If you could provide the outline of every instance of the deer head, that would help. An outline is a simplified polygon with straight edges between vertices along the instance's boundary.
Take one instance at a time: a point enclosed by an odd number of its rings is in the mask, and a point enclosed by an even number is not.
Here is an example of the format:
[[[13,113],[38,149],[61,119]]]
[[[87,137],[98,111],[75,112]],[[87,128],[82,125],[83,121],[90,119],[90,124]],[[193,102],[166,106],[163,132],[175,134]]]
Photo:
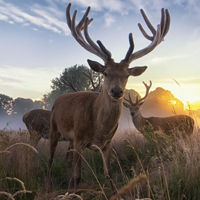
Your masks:
[[[130,91],[129,93],[129,97],[128,99],[124,97],[124,99],[129,103],[123,102],[123,104],[124,106],[130,109],[130,113],[132,117],[136,117],[138,114],[140,108],[144,102],[144,101],[148,95],[150,89],[152,85],[152,83],[150,80],[150,85],[148,86],[144,81],[143,84],[145,85],[146,89],[146,93],[144,97],[138,100],[138,96],[136,96],[136,101],[137,102],[133,103],[130,95]]]
[[[77,10],[74,11],[72,19],[70,13],[71,3],[67,6],[66,12],[67,24],[73,36],[80,45],[88,51],[98,56],[104,61],[104,65],[94,61],[87,60],[89,65],[91,69],[97,72],[101,72],[105,77],[103,87],[103,92],[106,92],[113,100],[117,100],[122,99],[124,92],[125,86],[127,82],[129,76],[138,76],[142,74],[146,70],[147,66],[129,68],[130,63],[135,60],[147,54],[153,50],[156,46],[160,44],[163,40],[169,29],[170,23],[170,16],[168,10],[161,9],[161,21],[156,30],[149,21],[147,17],[142,9],[141,10],[142,15],[153,36],[148,35],[143,28],[141,24],[138,25],[144,37],[151,41],[151,44],[145,48],[133,53],[134,48],[134,44],[133,40],[132,33],[129,34],[129,40],[130,46],[128,50],[124,59],[119,63],[114,62],[111,52],[104,46],[100,40],[97,41],[97,44],[91,39],[88,33],[88,25],[94,20],[87,17],[90,11],[90,7],[88,7],[84,15],[77,26],[76,23],[76,18]],[[83,30],[85,38],[83,36],[81,32]]]

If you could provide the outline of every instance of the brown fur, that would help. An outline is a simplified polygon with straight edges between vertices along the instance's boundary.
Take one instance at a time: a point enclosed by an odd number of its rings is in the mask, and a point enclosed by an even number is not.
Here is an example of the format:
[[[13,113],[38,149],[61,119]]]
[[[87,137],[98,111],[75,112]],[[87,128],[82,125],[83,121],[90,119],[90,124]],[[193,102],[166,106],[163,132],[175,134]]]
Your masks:
[[[103,45],[101,41],[97,41],[98,46],[93,42],[88,33],[88,25],[94,20],[87,18],[91,7],[88,7],[83,17],[76,26],[76,12],[75,10],[72,19],[70,13],[71,3],[69,3],[66,10],[67,24],[73,36],[82,47],[101,58],[104,62],[104,65],[94,61],[88,60],[91,69],[97,72],[101,72],[105,77],[103,86],[101,92],[98,94],[90,92],[80,92],[62,95],[56,99],[52,110],[50,132],[50,155],[48,167],[49,177],[55,151],[60,135],[70,142],[69,150],[74,149],[74,151],[68,151],[66,158],[68,175],[70,181],[69,188],[77,189],[81,176],[81,155],[83,154],[83,150],[87,147],[94,150],[95,148],[91,145],[97,145],[103,152],[109,176],[111,175],[110,162],[110,154],[111,140],[117,129],[119,120],[122,110],[124,90],[129,76],[140,76],[146,69],[146,67],[140,67],[128,68],[131,62],[147,54],[162,42],[169,29],[170,23],[170,16],[168,10],[162,9],[161,21],[156,32],[148,20],[143,10],[141,12],[145,21],[150,28],[153,36],[148,36],[140,24],[139,26],[141,31],[144,36],[151,41],[150,45],[143,49],[133,53],[134,45],[132,34],[129,34],[129,40],[130,46],[124,59],[119,63],[114,62],[111,52]],[[72,177],[72,159],[74,164],[74,173]],[[82,29],[84,31],[85,39],[81,33]],[[113,191],[114,187],[110,180]],[[73,185],[71,179],[75,181]]]
[[[128,104],[124,102],[124,106],[128,107],[130,109],[130,113],[132,117],[132,121],[135,126],[137,130],[144,134],[145,134],[148,129],[148,125],[152,127],[153,131],[159,131],[159,130],[168,135],[176,134],[178,136],[177,134],[179,133],[183,136],[188,135],[188,136],[192,135],[194,127],[194,120],[190,116],[184,115],[178,115],[166,117],[149,117],[147,118],[143,117],[140,111],[140,108],[143,103],[143,102],[139,104]]]
[[[50,120],[51,111],[40,109],[34,109],[36,110],[32,110],[25,114],[22,119],[26,126],[30,134],[30,144],[34,146],[36,146],[39,141],[41,138],[45,138],[45,139],[49,138],[49,134]]]
[[[144,81],[143,84],[145,85],[146,89],[146,93],[144,97],[138,100],[138,97],[136,97],[135,103],[133,103],[129,92],[129,99],[125,98],[126,102],[123,102],[124,106],[128,108],[129,108],[133,123],[137,129],[139,131],[145,135],[148,130],[149,132],[149,126],[151,126],[150,130],[157,131],[161,131],[166,134],[169,135],[175,134],[178,136],[177,134],[182,134],[182,136],[188,135],[192,135],[194,127],[194,120],[190,116],[184,115],[178,115],[167,117],[162,117],[164,118],[158,117],[149,117],[147,118],[143,117],[140,111],[140,107],[143,105],[144,101],[148,95],[150,89],[152,84],[151,80],[149,87]]]
[[[154,131],[162,130],[162,132],[168,135],[177,134],[179,133],[183,135],[187,135],[189,136],[193,134],[194,124],[194,120],[190,116],[184,115],[174,115],[176,116],[162,117],[164,118],[154,117],[150,117],[145,119],[145,125],[150,124],[152,125]]]
[[[111,176],[110,163],[110,151],[111,141],[117,129],[119,120],[122,110],[123,96],[126,83],[129,75],[139,75],[145,71],[146,67],[128,69],[127,66],[122,63],[115,63],[112,59],[105,68],[104,73],[107,73],[102,89],[100,93],[92,92],[82,92],[70,93],[62,95],[55,100],[52,111],[50,127],[50,148],[49,171],[50,172],[56,146],[59,139],[60,135],[66,140],[71,142],[69,150],[73,149],[77,152],[68,152],[66,157],[67,161],[67,168],[69,179],[72,180],[72,161],[74,158],[74,164],[75,168],[74,173],[74,188],[77,188],[81,177],[81,162],[80,155],[86,147],[93,150],[97,150],[91,146],[96,145],[102,149],[106,162],[109,174]],[[97,65],[99,64],[91,62],[90,65]],[[69,188],[73,188],[71,181]],[[113,92],[113,90],[117,90],[117,92]]]

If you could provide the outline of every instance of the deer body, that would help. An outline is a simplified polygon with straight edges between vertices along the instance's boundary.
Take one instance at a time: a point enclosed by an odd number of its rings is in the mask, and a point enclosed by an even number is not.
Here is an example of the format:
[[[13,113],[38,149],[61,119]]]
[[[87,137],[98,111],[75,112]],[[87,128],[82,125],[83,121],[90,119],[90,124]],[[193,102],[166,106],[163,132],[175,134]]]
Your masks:
[[[136,117],[132,116],[133,125],[134,124],[138,131],[139,131],[144,134],[145,134],[146,131],[145,128],[146,127],[150,125],[152,127],[153,131],[161,131],[165,134],[170,135],[175,134],[178,132],[177,131],[184,134],[189,136],[192,135],[194,127],[194,121],[190,116],[184,115],[178,115],[166,117],[150,117],[146,118],[141,115],[140,110]]]
[[[190,116],[184,115],[177,115],[166,117],[149,117],[147,118],[142,116],[140,109],[141,105],[144,103],[144,99],[147,97],[149,90],[151,86],[151,82],[149,87],[143,82],[147,90],[146,91],[146,96],[141,99],[139,101],[137,97],[136,102],[137,103],[133,103],[129,93],[129,99],[124,99],[129,103],[124,102],[124,106],[130,109],[130,113],[132,117],[132,121],[138,131],[139,131],[145,135],[148,130],[148,126],[152,126],[150,127],[155,131],[161,131],[165,134],[170,135],[175,134],[178,132],[177,131],[183,134],[184,135],[192,135],[194,127],[194,120]]]
[[[34,146],[36,146],[41,138],[43,138],[48,139],[49,137],[50,119],[51,111],[40,109],[36,109],[28,112],[24,115],[22,119],[26,126],[30,134],[30,144]]]
[[[129,40],[130,46],[124,59],[118,63],[114,62],[110,51],[98,40],[97,43],[93,42],[88,33],[88,25],[94,20],[88,18],[90,8],[89,6],[83,17],[76,26],[76,17],[77,11],[75,10],[72,19],[70,13],[71,4],[69,4],[66,11],[67,23],[72,35],[80,45],[88,51],[98,56],[104,61],[104,65],[94,61],[88,60],[88,64],[93,71],[102,73],[104,76],[104,81],[100,93],[88,92],[79,92],[62,95],[55,100],[52,111],[50,127],[50,155],[48,167],[50,173],[52,163],[57,143],[61,134],[66,140],[70,141],[69,150],[66,156],[67,168],[68,175],[70,180],[69,185],[69,189],[77,189],[81,176],[81,156],[85,147],[95,150],[94,144],[101,149],[104,155],[106,166],[103,167],[106,175],[111,175],[110,159],[111,141],[117,129],[119,120],[122,110],[124,90],[129,76],[139,76],[146,70],[147,66],[129,68],[130,63],[134,60],[139,58],[149,53],[158,45],[159,45],[169,30],[170,21],[170,17],[167,10],[162,9],[162,14],[161,21],[156,31],[149,21],[144,12],[141,10],[144,20],[154,36],[149,36],[144,30],[140,24],[139,27],[144,37],[151,41],[151,44],[142,50],[133,53],[134,46],[132,34],[129,34]],[[72,168],[72,160],[74,165],[74,175]],[[110,180],[112,189],[114,190],[114,186]],[[81,32],[83,30],[85,38]]]
[[[81,168],[81,162],[80,155],[86,147],[95,150],[95,148],[91,145],[97,145],[103,152],[109,173],[111,176],[110,167],[110,149],[111,141],[117,129],[119,120],[122,110],[124,89],[129,75],[127,68],[118,63],[117,64],[112,61],[111,60],[108,68],[107,66],[106,72],[108,77],[111,70],[114,77],[109,78],[105,77],[104,83],[100,93],[94,92],[80,92],[70,93],[62,95],[55,100],[52,110],[50,136],[50,156],[53,160],[54,152],[54,148],[59,138],[61,133],[65,140],[70,141],[69,150],[74,148],[77,152],[68,152],[66,157],[67,161],[67,166],[69,179],[71,180],[72,176],[72,157],[74,157],[74,163],[77,163],[74,178],[74,187],[77,188],[80,180]],[[132,70],[132,74],[138,75],[144,71],[146,67],[137,68],[137,67]],[[70,183],[70,188],[73,188],[71,181]],[[96,64],[92,62],[91,65]],[[52,161],[50,158],[50,164]]]
[[[113,101],[108,99],[106,103],[103,97],[103,91],[99,94],[92,92],[81,92],[66,94],[60,97],[55,101],[52,112],[52,127],[57,126],[57,132],[60,132],[66,140],[73,141],[80,144],[84,148],[86,147],[91,148],[93,144],[97,145],[102,149],[110,142],[116,130],[118,125],[118,121],[121,113],[122,107],[122,100],[118,101]],[[72,106],[68,107],[69,103]],[[73,104],[70,103],[73,102]]]

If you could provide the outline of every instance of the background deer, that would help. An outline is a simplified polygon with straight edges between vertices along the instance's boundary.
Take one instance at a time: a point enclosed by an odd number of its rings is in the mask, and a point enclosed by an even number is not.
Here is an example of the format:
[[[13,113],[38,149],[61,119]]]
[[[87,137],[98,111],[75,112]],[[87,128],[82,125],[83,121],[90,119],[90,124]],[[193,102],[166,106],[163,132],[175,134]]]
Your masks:
[[[104,82],[100,93],[99,94],[92,92],[82,92],[70,93],[62,95],[55,100],[52,110],[50,130],[50,155],[48,167],[49,171],[49,176],[53,160],[54,155],[59,138],[61,134],[66,140],[70,141],[69,150],[66,156],[67,166],[67,170],[69,178],[69,188],[73,189],[77,189],[81,178],[81,157],[85,148],[96,150],[95,145],[101,149],[104,155],[109,176],[111,175],[110,158],[111,141],[117,129],[120,116],[122,111],[124,90],[129,76],[139,76],[146,70],[147,66],[139,67],[129,68],[129,64],[133,61],[151,52],[156,46],[160,44],[163,40],[169,29],[170,23],[170,16],[168,10],[162,9],[161,21],[156,30],[153,27],[146,16],[143,10],[141,10],[142,15],[153,36],[148,36],[140,24],[138,25],[142,33],[147,39],[151,41],[150,45],[143,49],[133,53],[134,46],[132,34],[129,34],[129,40],[130,46],[124,59],[119,63],[114,62],[110,51],[98,40],[96,45],[90,37],[88,33],[88,26],[92,20],[87,18],[91,7],[88,7],[81,21],[76,26],[76,17],[77,11],[74,12],[72,19],[70,13],[71,4],[69,4],[66,11],[67,23],[70,30],[73,36],[80,45],[88,51],[98,56],[104,61],[104,65],[94,61],[88,60],[89,67],[96,72],[101,72],[104,76]],[[84,30],[85,39],[82,35],[81,30]],[[72,160],[74,164],[74,174],[72,167]],[[113,189],[112,181],[111,183],[112,189]]]
[[[160,131],[160,130],[164,133],[168,135],[176,134],[179,132],[184,135],[190,135],[193,133],[194,125],[194,120],[190,116],[184,115],[178,115],[167,117],[150,117],[146,118],[141,115],[140,109],[146,97],[147,97],[152,84],[151,80],[149,86],[145,83],[143,82],[146,88],[146,93],[144,97],[138,100],[138,96],[136,97],[136,101],[137,102],[133,103],[129,92],[129,99],[123,98],[127,101],[123,103],[125,107],[129,108],[130,109],[130,113],[132,117],[132,121],[137,130],[139,131],[145,135],[148,128],[150,126],[152,127],[153,131]]]
[[[24,115],[22,119],[26,126],[30,134],[30,144],[33,146],[37,146],[38,143],[41,138],[49,139],[50,120],[51,111],[40,109],[36,109],[28,112]]]
[[[48,139],[49,139],[50,119],[51,111],[47,110],[39,109],[35,109],[28,112],[24,115],[22,119],[26,126],[29,132],[30,136],[30,143],[31,145],[36,147],[38,143],[41,138]],[[87,76],[91,82],[91,86],[92,85],[91,91],[98,92],[100,91],[101,85],[100,76],[97,84],[94,83],[92,72],[88,71],[88,73],[83,72],[85,76]],[[73,83],[72,78],[69,79],[71,80],[62,80],[64,84],[70,87],[76,92],[80,91],[78,90],[80,89],[76,89]]]

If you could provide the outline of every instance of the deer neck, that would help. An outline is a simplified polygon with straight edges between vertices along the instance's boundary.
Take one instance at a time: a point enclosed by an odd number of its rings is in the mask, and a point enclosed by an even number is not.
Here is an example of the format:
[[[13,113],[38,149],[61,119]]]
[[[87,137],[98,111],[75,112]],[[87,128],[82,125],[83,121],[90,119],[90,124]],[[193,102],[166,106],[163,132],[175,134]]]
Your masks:
[[[143,132],[143,129],[145,125],[145,121],[146,121],[144,117],[142,115],[140,111],[140,109],[132,118],[133,123],[138,131]]]
[[[103,88],[102,89],[96,102],[95,106],[96,122],[96,128],[97,126],[99,131],[98,131],[101,136],[105,135],[105,137],[109,135],[112,137],[115,132],[117,128],[119,119],[122,111],[123,99],[122,97],[120,100],[113,100]]]

